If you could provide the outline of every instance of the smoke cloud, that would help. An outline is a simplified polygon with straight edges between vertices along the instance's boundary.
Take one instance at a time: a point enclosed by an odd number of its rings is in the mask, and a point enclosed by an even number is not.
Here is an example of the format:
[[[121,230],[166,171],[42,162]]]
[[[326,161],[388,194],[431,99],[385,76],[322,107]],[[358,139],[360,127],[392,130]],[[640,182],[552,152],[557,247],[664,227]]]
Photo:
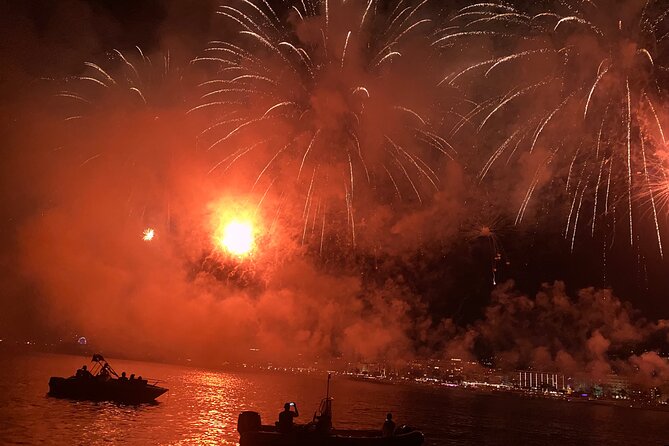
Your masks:
[[[142,30],[126,12],[74,1],[47,6],[29,3],[2,7],[0,86],[1,186],[1,267],[0,334],[17,338],[86,336],[99,349],[164,359],[189,358],[212,363],[255,360],[288,361],[335,357],[381,361],[443,355],[488,359],[505,368],[541,368],[600,377],[617,370],[649,385],[666,376],[666,362],[657,352],[666,340],[665,322],[648,322],[606,288],[574,291],[557,282],[530,298],[540,281],[575,277],[574,287],[608,282],[590,267],[585,278],[571,274],[570,236],[587,234],[593,218],[566,212],[557,219],[545,209],[594,209],[585,192],[598,177],[569,156],[547,164],[566,128],[582,137],[582,104],[565,106],[531,151],[510,152],[533,140],[537,128],[563,99],[561,90],[550,87],[545,95],[523,96],[511,109],[482,121],[518,82],[538,83],[551,67],[503,63],[489,75],[451,77],[473,63],[554,43],[538,31],[505,47],[485,32],[461,44],[443,29],[448,22],[463,26],[457,13],[433,3],[410,3],[404,13],[382,3],[332,2],[329,12],[309,6],[258,12],[238,2],[197,7],[177,1],[133,13],[151,25]],[[257,225],[256,248],[251,256],[238,258],[223,251],[214,236],[222,218],[244,214]],[[663,264],[653,251],[636,268],[647,285]],[[615,223],[602,250],[595,239],[583,243],[590,257],[611,252],[611,237],[621,234]],[[582,172],[564,193],[568,171]],[[654,301],[638,297],[634,305],[654,309]],[[517,287],[507,284],[490,291],[507,277],[518,278]],[[489,166],[490,156],[503,144],[507,149]],[[147,227],[156,230],[153,241],[141,240]],[[512,225],[524,205],[529,209],[519,225]],[[534,123],[508,142],[521,123]],[[592,113],[604,113],[597,101]],[[595,41],[590,51],[601,53]]]
[[[485,309],[485,317],[454,337],[446,349],[447,354],[487,361],[505,370],[528,369],[562,372],[570,376],[585,376],[595,380],[602,380],[613,373],[632,377],[635,382],[645,385],[657,384],[665,373],[668,361],[649,349],[665,349],[668,335],[666,321],[650,322],[640,316],[631,306],[614,296],[610,290],[582,289],[574,297],[568,294],[563,283],[548,284],[533,298],[517,292],[511,282],[501,286],[493,292],[491,304]]]

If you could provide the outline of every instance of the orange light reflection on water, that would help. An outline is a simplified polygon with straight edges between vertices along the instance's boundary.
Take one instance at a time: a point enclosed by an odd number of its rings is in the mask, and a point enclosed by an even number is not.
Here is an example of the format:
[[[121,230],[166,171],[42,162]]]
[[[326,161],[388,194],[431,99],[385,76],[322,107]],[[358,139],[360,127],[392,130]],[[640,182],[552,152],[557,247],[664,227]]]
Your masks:
[[[244,381],[231,375],[218,373],[199,371],[194,371],[185,376],[183,392],[188,393],[188,405],[180,410],[188,413],[187,419],[191,419],[188,439],[184,437],[180,444],[217,445],[238,445],[238,442],[229,440],[230,432],[236,432],[237,414],[242,411],[240,398],[242,391],[247,385]]]

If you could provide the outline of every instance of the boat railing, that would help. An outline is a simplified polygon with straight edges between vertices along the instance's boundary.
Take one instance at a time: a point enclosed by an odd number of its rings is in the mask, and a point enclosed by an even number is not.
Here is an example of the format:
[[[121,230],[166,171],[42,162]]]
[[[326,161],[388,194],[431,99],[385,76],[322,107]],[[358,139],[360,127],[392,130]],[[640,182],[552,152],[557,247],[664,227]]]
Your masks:
[[[143,378],[147,383],[148,384],[154,385],[161,384],[165,383],[165,380],[156,379],[150,378]]]

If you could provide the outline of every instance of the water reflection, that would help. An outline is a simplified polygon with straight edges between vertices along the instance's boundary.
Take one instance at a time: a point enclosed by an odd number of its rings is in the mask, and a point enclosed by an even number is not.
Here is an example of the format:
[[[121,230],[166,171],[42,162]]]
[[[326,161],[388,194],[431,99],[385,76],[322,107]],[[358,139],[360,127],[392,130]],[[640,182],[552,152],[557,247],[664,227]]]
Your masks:
[[[183,381],[175,397],[177,404],[182,409],[175,415],[180,419],[190,420],[189,435],[180,439],[178,444],[237,444],[236,439],[230,438],[230,433],[236,430],[236,416],[239,411],[240,398],[247,383],[242,379],[229,374],[195,371],[190,371],[183,376]]]
[[[265,424],[273,424],[285,401],[296,401],[301,409],[300,423],[307,423],[325,392],[325,374],[297,375],[255,372],[227,373],[186,368],[168,365],[113,361],[115,367],[163,379],[170,391],[159,398],[158,405],[127,406],[110,403],[77,402],[46,397],[49,376],[70,374],[82,365],[82,357],[31,355],[0,359],[0,444],[14,443],[71,445],[76,444],[189,445],[212,444],[237,445],[236,417],[243,410],[259,410]],[[519,444],[541,446],[556,444],[567,445],[593,445],[664,444],[669,436],[669,413],[543,400],[531,400],[505,395],[479,394],[458,390],[416,386],[391,386],[334,378],[332,385],[334,397],[334,424],[339,427],[363,428],[380,427],[386,412],[391,411],[398,423],[419,426],[427,435],[426,446],[483,444],[490,445]]]

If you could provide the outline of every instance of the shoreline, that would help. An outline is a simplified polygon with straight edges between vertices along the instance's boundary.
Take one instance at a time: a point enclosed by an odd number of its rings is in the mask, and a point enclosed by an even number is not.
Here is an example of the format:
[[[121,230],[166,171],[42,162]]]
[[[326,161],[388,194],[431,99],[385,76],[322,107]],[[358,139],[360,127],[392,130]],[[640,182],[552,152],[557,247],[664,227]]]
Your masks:
[[[406,385],[427,388],[442,388],[486,395],[500,395],[515,396],[525,399],[539,399],[581,404],[590,404],[634,409],[649,410],[659,412],[669,412],[669,404],[663,403],[654,403],[628,399],[596,398],[589,397],[571,396],[565,394],[524,391],[518,388],[493,385],[485,383],[463,385],[435,380],[429,380],[398,378],[388,378],[337,371],[318,370],[314,368],[265,366],[246,364],[223,363],[217,366],[192,363],[185,361],[165,361],[159,360],[126,358],[113,356],[109,359],[118,359],[126,361],[161,364],[226,373],[241,373],[255,372],[300,375],[312,375],[316,373],[331,373],[335,376],[349,380],[386,386],[395,385]],[[90,354],[86,351],[49,351],[33,344],[28,348],[21,346],[17,348],[0,348],[0,354],[9,356],[30,354],[85,357]]]

